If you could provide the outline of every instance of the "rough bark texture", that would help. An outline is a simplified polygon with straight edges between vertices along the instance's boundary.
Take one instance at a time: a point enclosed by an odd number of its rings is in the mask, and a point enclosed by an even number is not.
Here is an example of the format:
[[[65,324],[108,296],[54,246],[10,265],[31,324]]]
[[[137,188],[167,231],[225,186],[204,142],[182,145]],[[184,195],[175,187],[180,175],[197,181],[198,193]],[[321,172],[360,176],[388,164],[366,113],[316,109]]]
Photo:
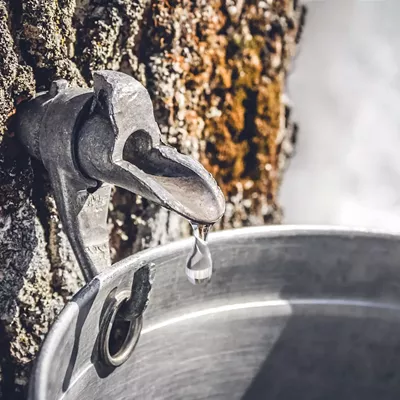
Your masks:
[[[47,89],[54,78],[63,77],[80,86],[91,85],[91,71],[99,69],[121,70],[136,77],[148,88],[154,101],[155,113],[163,134],[170,144],[199,159],[216,177],[227,198],[227,211],[218,228],[279,222],[280,212],[276,199],[280,179],[286,160],[292,152],[296,129],[289,119],[289,111],[284,95],[286,74],[301,32],[305,11],[296,0],[82,0],[0,0],[0,241],[0,398],[23,399],[32,361],[54,317],[82,283],[75,259],[61,227],[45,171],[37,161],[31,161],[15,140],[12,128],[12,118],[18,104],[40,90]],[[173,240],[189,231],[180,219],[126,191],[115,190],[109,216],[113,259],[118,259],[146,247]]]

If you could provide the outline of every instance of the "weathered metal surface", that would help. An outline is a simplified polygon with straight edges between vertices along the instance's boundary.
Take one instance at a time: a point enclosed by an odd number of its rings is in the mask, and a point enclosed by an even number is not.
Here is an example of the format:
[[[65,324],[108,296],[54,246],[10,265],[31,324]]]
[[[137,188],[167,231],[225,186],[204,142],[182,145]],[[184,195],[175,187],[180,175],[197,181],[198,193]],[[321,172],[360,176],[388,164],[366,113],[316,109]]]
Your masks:
[[[111,265],[107,224],[107,216],[112,184],[122,187],[198,223],[210,224],[216,222],[224,213],[225,201],[222,193],[214,179],[197,160],[178,153],[173,147],[162,144],[160,131],[154,117],[151,99],[147,91],[137,80],[123,73],[114,71],[98,71],[94,74],[94,90],[70,88],[65,80],[54,81],[49,92],[40,94],[19,108],[15,125],[16,133],[31,155],[42,161],[48,172],[62,223],[86,280],[90,281],[100,272]]]
[[[109,400],[244,399],[305,399],[337,399],[392,400],[400,396],[400,381],[397,377],[400,366],[400,291],[400,240],[399,236],[329,228],[283,228],[252,228],[218,233],[210,236],[210,246],[216,269],[213,279],[208,286],[193,286],[187,282],[184,270],[186,258],[190,251],[191,241],[178,242],[141,253],[117,264],[114,270],[105,272],[91,282],[68,304],[49,334],[41,351],[31,382],[29,400]],[[134,272],[142,265],[153,262],[157,272],[148,309],[144,315],[144,324],[141,338],[133,354],[127,362],[118,368],[104,366],[99,360],[97,340],[105,302],[111,290],[123,291],[130,288]]]

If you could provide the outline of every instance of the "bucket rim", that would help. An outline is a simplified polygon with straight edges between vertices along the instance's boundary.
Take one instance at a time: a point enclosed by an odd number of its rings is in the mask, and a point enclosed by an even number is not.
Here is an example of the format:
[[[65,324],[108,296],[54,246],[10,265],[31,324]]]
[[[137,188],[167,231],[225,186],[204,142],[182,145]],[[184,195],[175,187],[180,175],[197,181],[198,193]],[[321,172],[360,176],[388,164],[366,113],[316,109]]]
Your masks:
[[[41,347],[32,369],[28,391],[28,400],[49,400],[47,393],[48,381],[46,372],[52,369],[51,364],[55,349],[65,328],[65,324],[72,320],[78,311],[80,303],[84,301],[88,292],[97,291],[101,285],[110,280],[116,275],[123,275],[128,269],[131,271],[139,268],[142,262],[150,258],[172,255],[191,245],[191,238],[186,238],[163,245],[141,251],[116,263],[109,269],[105,270],[81,288],[65,306],[53,323]],[[214,232],[209,235],[209,243],[228,241],[233,238],[238,239],[242,237],[263,238],[271,238],[279,236],[289,237],[298,236],[304,237],[311,236],[330,236],[338,238],[352,239],[373,238],[400,242],[400,233],[368,228],[359,228],[335,225],[273,225],[270,226],[245,227]],[[70,388],[74,385],[74,381],[79,380],[79,376],[70,384]]]

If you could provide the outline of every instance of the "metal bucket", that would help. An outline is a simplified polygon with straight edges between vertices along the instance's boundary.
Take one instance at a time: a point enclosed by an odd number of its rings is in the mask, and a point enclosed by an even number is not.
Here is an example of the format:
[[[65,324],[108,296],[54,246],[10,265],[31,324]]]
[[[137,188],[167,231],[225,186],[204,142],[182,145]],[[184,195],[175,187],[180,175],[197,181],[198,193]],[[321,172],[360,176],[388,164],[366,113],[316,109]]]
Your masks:
[[[207,286],[193,286],[185,279],[184,266],[193,242],[188,240],[143,252],[119,263],[113,269],[102,274],[79,292],[66,307],[52,328],[43,346],[31,379],[29,400],[87,400],[226,399],[233,400],[278,399],[291,400],[333,399],[394,400],[400,396],[400,240],[398,236],[328,228],[265,227],[227,231],[211,235],[210,242],[215,268],[213,279]],[[155,263],[157,271],[149,306],[144,315],[143,329],[138,345],[127,362],[117,368],[105,367],[98,359],[99,328],[106,298],[113,289],[129,289],[134,271],[145,262]]]

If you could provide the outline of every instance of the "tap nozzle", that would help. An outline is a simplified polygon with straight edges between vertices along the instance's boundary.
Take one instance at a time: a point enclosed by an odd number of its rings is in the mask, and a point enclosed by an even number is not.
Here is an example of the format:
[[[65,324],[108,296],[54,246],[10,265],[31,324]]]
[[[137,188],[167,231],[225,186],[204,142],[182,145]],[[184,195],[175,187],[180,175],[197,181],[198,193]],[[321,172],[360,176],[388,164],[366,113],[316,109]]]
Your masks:
[[[41,160],[49,173],[62,223],[86,279],[90,280],[103,269],[111,265],[108,243],[108,232],[106,222],[111,184],[127,189],[177,213],[196,223],[213,224],[223,215],[225,207],[224,197],[215,180],[199,162],[162,143],[160,131],[154,117],[152,103],[148,92],[137,80],[123,73],[112,71],[99,71],[94,73],[94,89],[69,88],[67,82],[63,80],[54,82],[49,92],[40,93],[33,99],[21,105],[17,113],[17,134],[31,155]]]

